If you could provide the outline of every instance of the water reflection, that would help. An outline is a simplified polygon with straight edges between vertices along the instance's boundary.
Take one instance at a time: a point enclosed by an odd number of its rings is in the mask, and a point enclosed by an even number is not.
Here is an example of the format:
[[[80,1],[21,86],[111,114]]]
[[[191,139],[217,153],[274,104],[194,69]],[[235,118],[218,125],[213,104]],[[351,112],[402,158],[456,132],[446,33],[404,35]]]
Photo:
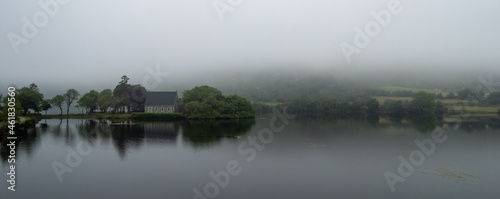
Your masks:
[[[15,141],[15,150],[16,160],[21,151],[29,158],[31,157],[34,151],[36,151],[40,143],[39,141],[39,137],[37,129],[33,128],[29,129],[19,129],[15,129],[17,139]],[[12,140],[8,140],[6,135],[1,136],[1,141],[0,154],[1,158],[4,163],[8,161],[10,153],[10,149],[8,145]]]
[[[248,132],[255,123],[255,119],[246,119],[242,120],[220,120],[198,121],[187,121],[183,122],[183,136],[184,140],[190,143],[196,147],[206,147],[219,141],[223,138],[238,138]]]
[[[367,121],[370,125],[375,126],[379,124],[379,122],[380,118],[378,114],[368,114],[366,118]]]
[[[37,150],[41,142],[41,137],[50,136],[56,141],[66,146],[73,147],[79,142],[84,140],[92,147],[108,143],[113,144],[120,158],[125,159],[130,150],[139,150],[146,145],[174,146],[181,147],[186,144],[195,148],[206,148],[214,145],[225,139],[231,139],[243,137],[255,124],[255,120],[220,120],[198,121],[163,122],[125,123],[114,124],[106,120],[80,120],[53,119],[40,121],[36,128],[17,132],[16,149],[16,154],[30,158]],[[355,120],[348,124],[368,129],[372,128],[381,129],[391,128],[396,129],[413,129],[423,133],[430,132],[438,126],[447,127],[455,126],[457,123],[438,122],[434,120],[405,120],[390,118],[381,118],[377,115],[369,115],[363,120]],[[491,129],[500,129],[500,119],[490,119],[479,122],[462,122],[457,129],[470,133],[479,132]],[[327,128],[324,133],[332,132],[332,129],[348,128],[337,123],[339,119],[324,120],[312,119],[295,119],[293,123],[308,125],[315,122],[319,122]],[[7,145],[9,140],[5,139],[8,136],[4,133],[1,137],[0,156],[3,163],[7,162],[10,150]],[[309,129],[305,133],[318,131],[316,129]]]
[[[147,122],[149,123],[140,124],[144,127],[145,137],[149,139],[147,139],[148,143],[156,143],[154,142],[161,143],[174,143],[177,141],[177,137],[179,133],[179,125],[178,123],[156,122]]]
[[[437,120],[435,118],[431,118],[429,119],[417,119],[411,120],[411,121],[413,125],[416,130],[422,133],[426,133],[431,132],[436,128],[437,124]]]
[[[138,149],[143,146],[144,142],[143,142],[145,137],[144,128],[142,125],[124,124],[119,124],[117,125],[112,125],[111,130],[111,136],[113,140],[114,145],[117,149],[120,158],[125,159],[127,151],[134,148]]]

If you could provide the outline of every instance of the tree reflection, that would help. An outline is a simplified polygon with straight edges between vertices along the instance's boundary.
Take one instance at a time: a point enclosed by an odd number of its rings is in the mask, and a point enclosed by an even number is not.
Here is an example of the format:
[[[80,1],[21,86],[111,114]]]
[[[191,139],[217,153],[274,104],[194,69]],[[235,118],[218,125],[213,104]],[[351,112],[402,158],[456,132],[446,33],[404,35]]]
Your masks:
[[[93,145],[95,140],[99,138],[105,141],[109,140],[111,136],[110,136],[112,129],[113,126],[109,125],[107,120],[81,120],[81,122],[77,125],[78,133],[80,136],[89,140],[90,144]]]
[[[487,125],[485,123],[475,122],[462,122],[459,128],[469,133],[471,133],[476,130],[480,130],[481,131],[485,130]]]
[[[379,115],[375,113],[376,114],[368,114],[366,118],[367,121],[370,125],[375,126],[379,124]]]
[[[126,159],[127,148],[134,148],[139,149],[143,144],[144,134],[144,130],[143,126],[139,125],[127,124],[113,124],[113,127],[111,129],[111,137],[113,138],[113,142],[118,151],[119,155],[121,159]]]
[[[429,118],[425,119],[415,119],[411,120],[412,123],[416,130],[423,133],[427,133],[432,131],[436,128],[437,124],[437,122],[436,118]]]
[[[36,149],[37,145],[39,145],[39,138],[38,133],[36,128],[31,128],[25,129],[19,128],[15,128],[16,135],[17,139],[15,141],[15,151],[16,159],[19,159],[20,151],[24,151],[29,159],[32,154]],[[12,140],[7,139],[7,135],[8,134],[4,133],[1,139],[0,155],[3,163],[8,161],[10,153],[10,147],[6,145]]]
[[[196,121],[190,120],[183,122],[183,137],[185,141],[190,142],[193,146],[198,147],[206,147],[219,141],[223,138],[236,138],[245,134],[246,134],[255,123],[255,119],[247,119],[243,120],[204,120]]]

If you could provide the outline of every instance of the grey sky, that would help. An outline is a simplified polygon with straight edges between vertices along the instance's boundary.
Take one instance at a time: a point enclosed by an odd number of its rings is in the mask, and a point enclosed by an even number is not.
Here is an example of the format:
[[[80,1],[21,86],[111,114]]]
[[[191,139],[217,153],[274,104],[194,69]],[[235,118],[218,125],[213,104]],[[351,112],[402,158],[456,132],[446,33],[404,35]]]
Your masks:
[[[441,0],[437,1],[425,0],[401,0],[402,12],[393,16],[389,25],[381,28],[380,34],[371,39],[370,44],[359,53],[351,56],[352,62],[348,64],[339,46],[343,42],[353,45],[355,26],[364,29],[366,23],[374,20],[369,11],[387,9],[389,0],[243,0],[241,4],[233,6],[234,11],[225,13],[223,22],[213,6],[214,0],[108,0],[104,1],[90,0],[81,1],[73,0],[64,5],[59,4],[59,9],[53,17],[48,16],[48,23],[41,26],[28,43],[18,45],[20,51],[16,54],[7,35],[13,33],[22,36],[23,16],[33,23],[33,16],[43,10],[38,4],[50,0],[28,0],[16,1],[0,0],[0,63],[1,71],[0,86],[2,90],[10,84],[25,86],[34,81],[44,91],[94,88],[98,90],[114,87],[123,73],[128,75],[133,83],[141,83],[148,74],[147,66],[154,68],[158,64],[163,72],[170,73],[161,84],[196,76],[215,74],[205,72],[244,68],[248,71],[276,67],[300,67],[306,69],[337,71],[361,71],[385,68],[403,68],[422,67],[430,69],[446,67],[455,68],[496,68],[500,63],[500,1],[494,0],[466,1]],[[219,1],[229,5],[226,0]]]

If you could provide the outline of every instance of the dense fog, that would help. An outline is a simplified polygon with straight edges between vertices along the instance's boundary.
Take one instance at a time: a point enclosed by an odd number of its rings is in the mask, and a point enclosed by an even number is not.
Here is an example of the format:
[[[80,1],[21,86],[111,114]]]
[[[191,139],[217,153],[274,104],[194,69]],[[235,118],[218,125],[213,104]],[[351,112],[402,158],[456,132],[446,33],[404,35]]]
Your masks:
[[[216,86],[226,92],[236,92],[237,87],[263,87],[262,82],[278,81],[282,78],[310,79],[315,76],[347,81],[351,85],[396,85],[456,90],[475,82],[480,75],[498,77],[500,38],[500,15],[498,9],[500,2],[494,0],[477,2],[443,0],[439,1],[380,0],[332,1],[279,0],[231,1],[216,0],[196,1],[65,1],[47,0],[11,1],[1,0],[0,5],[0,40],[1,94],[10,84],[21,88],[35,82],[46,97],[51,97],[73,87],[83,93],[91,89],[114,88],[122,75],[128,75],[132,84],[141,84],[149,90],[182,90],[205,84]]]

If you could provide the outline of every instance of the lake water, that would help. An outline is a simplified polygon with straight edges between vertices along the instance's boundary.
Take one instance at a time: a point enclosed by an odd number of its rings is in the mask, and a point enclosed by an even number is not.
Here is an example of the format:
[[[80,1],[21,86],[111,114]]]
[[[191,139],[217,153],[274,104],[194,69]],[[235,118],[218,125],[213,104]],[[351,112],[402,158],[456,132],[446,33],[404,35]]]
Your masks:
[[[459,126],[452,124],[438,124],[437,128],[442,130],[423,129],[411,123],[372,122],[360,120],[311,120],[278,118],[270,116],[252,120],[220,121],[147,122],[132,124],[111,124],[107,121],[69,119],[65,120],[53,119],[41,121],[24,135],[18,135],[16,166],[16,193],[7,189],[8,170],[6,139],[2,140],[2,163],[1,172],[4,173],[0,191],[1,198],[190,198],[252,199],[257,198],[275,199],[281,198],[498,198],[500,194],[500,134],[498,126],[478,123],[463,123]],[[419,147],[415,142],[424,144]]]

